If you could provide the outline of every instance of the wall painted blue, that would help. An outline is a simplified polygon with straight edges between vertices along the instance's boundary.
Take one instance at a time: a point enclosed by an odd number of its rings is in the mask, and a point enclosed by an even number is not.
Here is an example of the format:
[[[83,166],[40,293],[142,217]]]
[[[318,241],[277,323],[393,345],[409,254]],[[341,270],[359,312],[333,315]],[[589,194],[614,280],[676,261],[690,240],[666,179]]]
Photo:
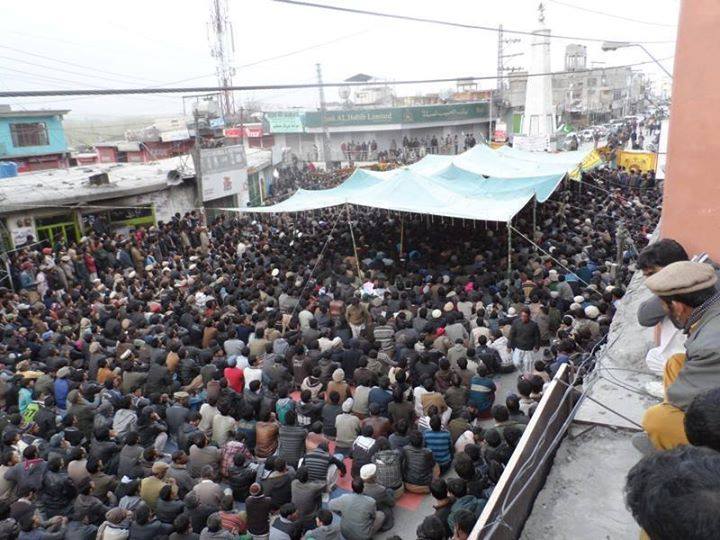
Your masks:
[[[62,122],[62,117],[58,115],[38,116],[23,116],[22,111],[18,111],[18,116],[6,117],[0,117],[0,158],[6,159],[8,158],[63,153],[68,151],[68,147]],[[34,123],[36,122],[43,122],[47,125],[49,145],[43,146],[14,147],[12,139],[10,125],[14,123]]]

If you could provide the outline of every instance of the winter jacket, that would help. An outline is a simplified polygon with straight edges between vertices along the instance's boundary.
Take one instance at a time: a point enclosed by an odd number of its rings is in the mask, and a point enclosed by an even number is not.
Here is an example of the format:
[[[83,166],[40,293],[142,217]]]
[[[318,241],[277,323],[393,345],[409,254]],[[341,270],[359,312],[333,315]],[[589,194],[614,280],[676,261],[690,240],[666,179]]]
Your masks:
[[[431,450],[427,448],[417,448],[413,446],[408,446],[402,449],[403,461],[403,477],[405,482],[416,485],[425,486],[429,486],[432,480],[435,461]]]
[[[15,482],[17,492],[22,492],[24,487],[28,487],[38,493],[41,489],[47,466],[46,462],[40,459],[34,459],[32,460],[26,460],[17,464],[5,473],[5,479]]]
[[[39,499],[45,509],[48,518],[60,515],[68,515],[72,506],[72,502],[77,493],[75,485],[65,472],[58,472],[46,471],[41,490],[39,493]]]

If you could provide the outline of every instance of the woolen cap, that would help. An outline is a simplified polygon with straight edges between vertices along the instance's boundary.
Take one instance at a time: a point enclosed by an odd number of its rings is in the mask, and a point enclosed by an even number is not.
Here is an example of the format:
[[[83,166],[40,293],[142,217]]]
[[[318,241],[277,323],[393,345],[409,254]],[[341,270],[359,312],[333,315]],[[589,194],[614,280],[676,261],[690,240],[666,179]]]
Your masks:
[[[151,469],[153,474],[156,474],[167,471],[168,467],[170,466],[166,463],[161,461],[158,461],[154,462]]]
[[[694,292],[710,288],[716,284],[717,277],[712,266],[703,263],[688,261],[679,261],[670,264],[646,280],[645,284],[656,296],[669,296]]]

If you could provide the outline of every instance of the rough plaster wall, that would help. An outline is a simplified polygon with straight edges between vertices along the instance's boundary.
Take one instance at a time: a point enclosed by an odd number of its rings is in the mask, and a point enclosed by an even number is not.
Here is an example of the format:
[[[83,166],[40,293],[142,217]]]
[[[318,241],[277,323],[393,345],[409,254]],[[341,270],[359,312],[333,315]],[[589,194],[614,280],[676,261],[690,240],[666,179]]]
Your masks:
[[[195,205],[195,190],[193,184],[183,184],[181,185],[167,188],[163,190],[141,195],[119,199],[113,202],[119,206],[130,206],[150,204],[154,204],[157,221],[161,221],[168,222],[177,211],[182,214],[192,210]]]
[[[555,456],[554,464],[543,488],[535,502],[531,516],[526,523],[520,538],[524,540],[576,540],[580,539],[597,540],[603,539],[618,540],[639,538],[639,529],[624,504],[623,491],[627,471],[638,461],[639,456],[630,443],[630,433],[599,426],[594,427],[589,431],[572,440],[572,431],[581,432],[588,426],[579,426],[571,430],[571,436],[566,438]]]

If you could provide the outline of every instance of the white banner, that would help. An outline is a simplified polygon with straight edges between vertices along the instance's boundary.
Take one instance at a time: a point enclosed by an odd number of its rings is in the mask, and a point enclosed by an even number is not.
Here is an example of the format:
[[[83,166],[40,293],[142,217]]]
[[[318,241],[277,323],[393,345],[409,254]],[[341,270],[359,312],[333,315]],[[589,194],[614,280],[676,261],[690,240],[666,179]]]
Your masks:
[[[549,142],[548,137],[544,136],[515,135],[513,139],[513,148],[524,151],[539,152],[544,152],[548,150]]]

